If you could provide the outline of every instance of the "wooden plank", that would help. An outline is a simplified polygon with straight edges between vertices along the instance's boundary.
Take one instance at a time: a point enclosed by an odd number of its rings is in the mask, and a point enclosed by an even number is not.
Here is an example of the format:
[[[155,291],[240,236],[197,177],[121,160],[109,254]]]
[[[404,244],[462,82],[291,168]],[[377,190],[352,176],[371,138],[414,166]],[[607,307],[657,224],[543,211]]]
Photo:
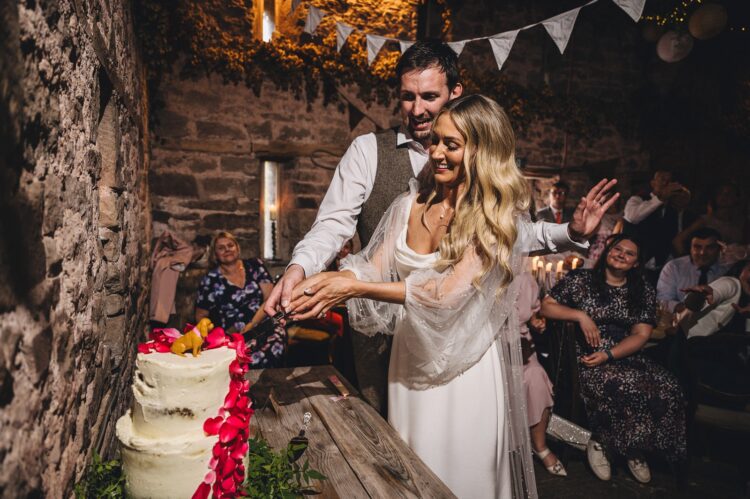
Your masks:
[[[335,401],[330,398],[339,395],[327,377],[335,375],[348,385],[340,374],[331,366],[316,366],[312,368],[295,368],[294,375],[297,382],[304,390],[308,399],[340,450],[366,490],[373,498],[451,498],[455,496],[403,441],[393,428],[348,386],[353,395],[345,399]]]
[[[369,496],[324,426],[320,417],[306,399],[304,391],[297,384],[291,369],[250,370],[248,376],[252,383],[251,392],[258,405],[250,426],[259,429],[263,437],[276,450],[285,448],[292,437],[297,435],[302,426],[304,412],[310,412],[313,416],[306,432],[310,445],[300,460],[309,460],[311,467],[326,475],[329,479],[314,483],[313,487],[322,493],[315,497],[332,498],[369,498]],[[279,404],[279,414],[275,413],[266,399],[272,387]]]

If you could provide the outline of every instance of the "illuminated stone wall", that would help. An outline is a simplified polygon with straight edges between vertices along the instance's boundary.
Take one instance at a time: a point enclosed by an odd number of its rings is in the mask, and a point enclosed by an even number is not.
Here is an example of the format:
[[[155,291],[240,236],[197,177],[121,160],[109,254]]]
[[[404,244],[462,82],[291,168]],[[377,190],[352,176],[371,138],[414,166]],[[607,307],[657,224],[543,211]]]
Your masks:
[[[73,484],[95,450],[111,456],[115,420],[124,412],[131,396],[129,388],[136,343],[143,336],[148,282],[148,259],[151,225],[146,186],[147,148],[146,105],[128,3],[88,0],[52,2],[19,1],[0,3],[0,292],[0,497],[71,497]]]

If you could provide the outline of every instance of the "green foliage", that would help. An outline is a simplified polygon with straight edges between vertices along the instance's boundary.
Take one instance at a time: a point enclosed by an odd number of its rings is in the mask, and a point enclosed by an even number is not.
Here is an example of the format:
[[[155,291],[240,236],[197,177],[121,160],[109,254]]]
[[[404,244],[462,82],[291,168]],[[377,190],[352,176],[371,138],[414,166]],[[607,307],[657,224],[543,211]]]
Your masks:
[[[92,463],[88,465],[81,480],[74,487],[74,491],[76,499],[124,499],[126,496],[124,489],[125,481],[120,462],[116,460],[107,461],[103,461],[97,452],[94,452]]]
[[[246,497],[256,499],[269,498],[293,499],[316,492],[309,488],[311,480],[325,480],[325,476],[319,472],[310,468],[307,459],[301,467],[297,462],[292,462],[295,452],[302,451],[306,446],[302,444],[289,444],[284,452],[274,452],[265,440],[254,438],[249,440],[248,467],[248,477],[243,485]]]

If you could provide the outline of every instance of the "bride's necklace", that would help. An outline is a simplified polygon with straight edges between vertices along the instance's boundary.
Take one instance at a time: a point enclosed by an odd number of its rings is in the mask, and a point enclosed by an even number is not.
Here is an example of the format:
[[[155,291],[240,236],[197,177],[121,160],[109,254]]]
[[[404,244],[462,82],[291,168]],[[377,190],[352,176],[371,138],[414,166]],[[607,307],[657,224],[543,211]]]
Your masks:
[[[448,227],[453,214],[453,208],[446,208],[442,203],[438,203],[434,205],[430,205],[422,214],[422,221],[425,226],[429,232],[433,232],[430,226],[427,221],[427,215],[430,210],[433,206],[437,206],[441,209],[441,213],[438,216],[438,222],[436,225],[435,229],[442,227]],[[448,220],[445,220],[447,216]]]

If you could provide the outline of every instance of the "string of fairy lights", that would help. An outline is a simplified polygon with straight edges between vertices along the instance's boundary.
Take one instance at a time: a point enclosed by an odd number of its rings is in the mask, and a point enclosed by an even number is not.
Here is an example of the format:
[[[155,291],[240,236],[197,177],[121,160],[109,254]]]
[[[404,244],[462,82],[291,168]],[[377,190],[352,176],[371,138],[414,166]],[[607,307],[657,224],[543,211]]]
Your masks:
[[[669,14],[664,14],[642,15],[641,20],[649,21],[654,23],[658,26],[672,26],[684,24],[688,20],[691,8],[695,4],[701,5],[705,2],[702,0],[684,0],[675,6]],[[734,32],[748,32],[750,29],[748,26],[729,26],[727,30]]]

